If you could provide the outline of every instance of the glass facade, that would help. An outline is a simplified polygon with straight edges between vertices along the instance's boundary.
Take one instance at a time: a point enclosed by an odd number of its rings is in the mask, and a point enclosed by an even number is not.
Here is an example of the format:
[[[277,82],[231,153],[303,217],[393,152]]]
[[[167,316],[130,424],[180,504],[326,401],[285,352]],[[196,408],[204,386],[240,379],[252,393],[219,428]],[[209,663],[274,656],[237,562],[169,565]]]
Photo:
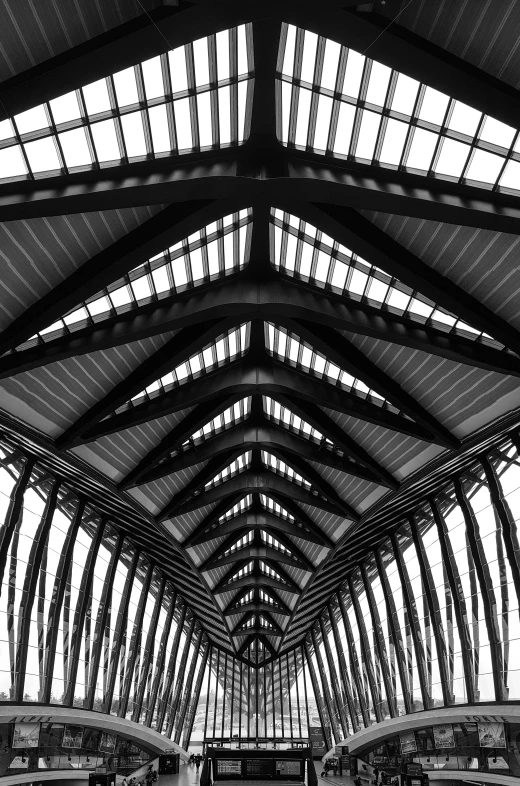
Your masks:
[[[55,704],[107,712],[149,726],[185,746],[204,739],[308,738],[312,727],[322,727],[328,747],[364,727],[398,716],[436,707],[520,700],[520,622],[519,618],[520,554],[517,526],[520,486],[519,438],[514,433],[496,448],[482,454],[401,519],[341,584],[300,645],[277,654],[271,643],[273,630],[246,640],[237,655],[213,645],[170,581],[118,527],[27,455],[5,442],[0,445],[0,564],[3,579],[0,600],[0,642],[5,655],[0,666],[0,698],[3,702]]]
[[[366,725],[425,709],[483,702],[516,702],[520,699],[519,664],[519,553],[518,530],[520,471],[517,434],[497,448],[479,458],[404,518],[337,591],[307,638],[306,649],[319,682],[324,719],[336,742]]]
[[[3,655],[0,667],[0,701],[41,703],[84,708],[117,715],[151,727],[179,742],[187,719],[193,714],[192,686],[206,662],[208,640],[199,623],[181,599],[171,581],[113,524],[37,463],[5,443],[0,443],[0,565],[2,576],[0,600],[0,645]]]

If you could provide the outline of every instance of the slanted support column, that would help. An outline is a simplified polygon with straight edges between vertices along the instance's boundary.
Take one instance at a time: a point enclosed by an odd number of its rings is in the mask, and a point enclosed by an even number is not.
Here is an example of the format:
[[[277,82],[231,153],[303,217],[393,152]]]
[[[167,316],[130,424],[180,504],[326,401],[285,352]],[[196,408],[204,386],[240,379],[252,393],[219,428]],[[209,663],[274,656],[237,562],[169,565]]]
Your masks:
[[[368,707],[365,698],[365,694],[357,653],[355,649],[354,640],[351,626],[346,607],[341,591],[337,591],[337,597],[345,629],[349,653],[349,657],[352,668],[352,672],[358,696],[364,726],[367,727],[371,724]]]
[[[474,568],[478,579],[485,616],[485,622],[488,634],[493,672],[496,700],[501,701],[508,700],[507,692],[504,682],[504,665],[497,613],[497,604],[492,579],[481,539],[478,521],[463,490],[462,482],[459,477],[454,477],[453,482],[458,504],[463,514],[468,541],[474,564]]]
[[[326,632],[325,625],[323,621],[323,616],[320,616],[319,623],[327,661],[331,682],[331,688],[334,699],[343,736],[346,737],[349,732],[347,719],[345,713],[333,660],[330,644]]]
[[[170,598],[167,615],[160,644],[155,673],[151,691],[149,705],[147,709],[145,724],[148,726],[152,725],[159,687],[162,677],[166,655],[167,642],[170,635],[177,596],[176,592],[172,591]]]
[[[163,690],[159,700],[157,719],[157,731],[161,734],[167,708],[167,700],[172,688],[175,675],[176,661],[181,634],[183,629],[186,616],[186,608],[183,603],[177,630],[174,641],[172,645],[167,671],[164,677]]]
[[[190,705],[185,725],[182,747],[188,751],[195,718],[203,680],[209,656],[210,648],[209,642],[206,640],[204,644],[204,649],[201,663]],[[234,669],[233,671],[233,682],[234,680]],[[231,713],[234,711],[231,707]],[[230,733],[232,736],[232,727]],[[233,694],[233,686],[232,688],[232,696]]]
[[[354,733],[358,731],[360,727],[359,725],[358,714],[353,696],[349,674],[335,617],[334,610],[330,602],[328,608],[329,617],[333,633],[335,646],[338,657],[339,672],[339,676],[348,705],[351,722]]]
[[[321,725],[325,736],[327,728],[332,728],[332,721],[330,720],[328,725],[326,722],[323,703],[323,699],[320,692],[316,672],[312,661],[309,642],[306,640],[304,644],[307,663],[317,707]],[[328,748],[332,747],[332,742],[331,738],[326,740]]]

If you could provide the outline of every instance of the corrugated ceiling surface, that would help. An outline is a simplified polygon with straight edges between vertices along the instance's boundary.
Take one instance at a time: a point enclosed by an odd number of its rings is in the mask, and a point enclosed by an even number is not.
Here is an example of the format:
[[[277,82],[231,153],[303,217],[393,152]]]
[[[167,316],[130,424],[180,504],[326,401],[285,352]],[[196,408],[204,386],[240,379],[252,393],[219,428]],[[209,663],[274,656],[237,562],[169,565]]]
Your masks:
[[[84,2],[76,0],[0,0],[0,28],[2,32],[2,40],[0,64],[0,80],[4,80],[54,56],[162,5],[162,0],[91,0]]]

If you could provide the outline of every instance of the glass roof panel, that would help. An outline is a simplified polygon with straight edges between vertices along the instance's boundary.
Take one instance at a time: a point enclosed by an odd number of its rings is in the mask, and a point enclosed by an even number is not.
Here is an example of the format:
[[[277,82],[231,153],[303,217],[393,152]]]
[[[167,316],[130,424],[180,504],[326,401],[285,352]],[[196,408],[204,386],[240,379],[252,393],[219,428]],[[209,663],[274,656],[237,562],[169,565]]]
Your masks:
[[[252,503],[252,495],[248,494],[247,496],[243,498],[229,510],[226,513],[219,517],[218,522],[213,527],[217,527],[221,524],[247,511],[251,507]]]
[[[366,400],[375,405],[397,413],[399,410],[360,380],[343,370],[294,334],[267,322],[266,327],[268,353],[278,360],[289,364],[298,370],[315,376],[341,388],[358,397]]]
[[[222,335],[200,352],[192,356],[186,361],[155,381],[117,410],[118,413],[128,408],[137,406],[145,401],[166,393],[183,384],[213,371],[217,368],[232,362],[245,355],[248,349],[249,333],[247,323]]]
[[[253,61],[247,24],[194,42],[116,73],[19,114],[2,123],[0,131],[0,180],[30,179],[93,169],[241,144],[247,137],[246,116],[253,92]],[[82,128],[82,133],[63,139],[63,132]],[[4,159],[10,166],[2,166]]]
[[[223,553],[223,557],[235,552],[251,544],[254,538],[254,532],[250,531],[244,535],[239,538],[234,544]]]
[[[194,233],[188,238],[156,255],[87,300],[77,305],[63,317],[41,331],[19,346],[15,351],[20,351],[101,322],[115,316],[187,291],[239,272],[247,266],[246,250],[249,246],[249,236],[251,231],[252,209],[244,209],[239,212],[228,215]]]
[[[178,451],[172,455],[188,450],[210,439],[244,421],[249,417],[251,406],[251,397],[246,397],[233,404],[194,433],[189,439],[184,442]]]
[[[313,486],[297,472],[293,469],[285,462],[267,451],[261,450],[261,458],[263,463],[268,469],[285,478],[311,491]]]
[[[262,540],[267,546],[274,548],[288,555],[292,555],[292,551],[284,546],[280,541],[269,533],[262,529],[260,532]]]
[[[286,25],[285,47],[279,59],[283,66],[277,77],[282,83],[281,129],[283,145],[396,169],[463,182],[483,188],[520,192],[520,181],[506,173],[508,162],[520,162],[520,152],[516,148],[518,131],[440,92],[380,63],[305,30]],[[450,141],[458,141],[457,156],[449,162],[455,149]]]
[[[271,209],[272,232],[274,236],[274,254],[273,267],[279,272],[352,300],[383,311],[387,311],[448,333],[454,333],[469,339],[482,342],[499,349],[504,349],[504,345],[450,313],[422,294],[412,289],[342,245],[329,238],[310,224],[278,209]]]
[[[231,463],[204,486],[204,491],[206,491],[222,484],[244,471],[250,466],[252,457],[252,451],[247,451]]]
[[[266,564],[263,560],[259,560],[259,565],[260,571],[266,575],[279,581],[283,583],[287,583],[280,575],[279,573]]]
[[[241,568],[235,573],[231,576],[227,583],[231,583],[240,579],[252,573],[254,565],[253,561],[251,561]]]
[[[295,523],[295,518],[287,511],[280,505],[269,497],[263,494],[260,494],[260,501],[262,506],[269,512],[273,513],[279,517],[291,522]]]

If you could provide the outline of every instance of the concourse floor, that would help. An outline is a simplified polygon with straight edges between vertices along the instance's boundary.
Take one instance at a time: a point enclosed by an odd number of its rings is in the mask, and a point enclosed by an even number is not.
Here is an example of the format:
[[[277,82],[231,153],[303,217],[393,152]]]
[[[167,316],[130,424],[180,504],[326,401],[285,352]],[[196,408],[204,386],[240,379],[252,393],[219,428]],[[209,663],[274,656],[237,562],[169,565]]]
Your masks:
[[[200,775],[202,771],[202,763],[198,772],[195,765],[181,764],[180,771],[178,775],[162,775],[159,777],[158,786],[199,786],[200,782]],[[318,778],[318,786],[353,786],[354,778],[348,775],[320,777],[320,772],[324,769],[320,760],[316,760],[314,764]]]
[[[319,760],[315,760],[314,763],[315,768],[318,779],[318,786],[353,786],[354,782],[354,777],[349,775],[340,775],[334,776],[330,775],[326,777],[321,777],[320,774],[323,770],[323,763]],[[368,779],[364,780],[362,779],[363,786],[365,786],[369,783]]]

